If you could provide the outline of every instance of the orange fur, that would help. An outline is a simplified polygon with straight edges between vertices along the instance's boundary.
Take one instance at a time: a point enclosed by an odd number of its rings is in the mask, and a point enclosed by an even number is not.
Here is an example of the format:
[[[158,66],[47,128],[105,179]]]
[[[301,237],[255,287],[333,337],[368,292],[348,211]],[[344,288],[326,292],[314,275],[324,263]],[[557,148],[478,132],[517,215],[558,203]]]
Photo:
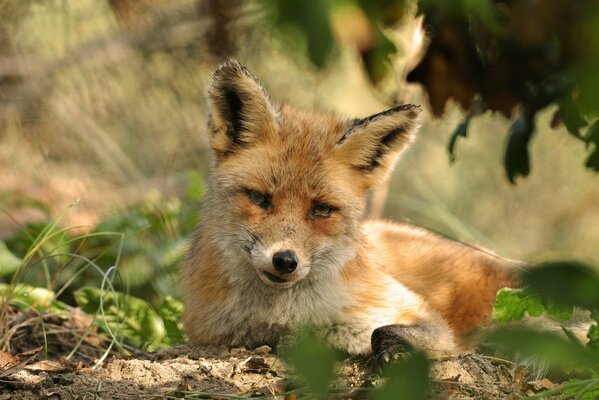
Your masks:
[[[362,119],[347,120],[328,113],[307,112],[274,104],[256,78],[240,64],[229,61],[215,72],[209,89],[211,114],[209,128],[210,140],[217,159],[209,178],[209,190],[202,213],[200,226],[182,268],[185,299],[184,323],[191,342],[206,344],[251,345],[275,342],[283,335],[301,325],[309,324],[319,327],[331,343],[352,353],[370,352],[370,336],[375,329],[384,325],[397,325],[411,329],[406,335],[413,344],[431,351],[456,352],[472,344],[474,333],[488,325],[496,292],[501,287],[519,285],[518,271],[500,258],[414,227],[379,221],[364,221],[367,191],[386,179],[402,151],[411,143],[419,124],[419,108],[411,105],[402,106]],[[276,268],[273,255],[290,251],[295,257],[295,265],[288,272]]]

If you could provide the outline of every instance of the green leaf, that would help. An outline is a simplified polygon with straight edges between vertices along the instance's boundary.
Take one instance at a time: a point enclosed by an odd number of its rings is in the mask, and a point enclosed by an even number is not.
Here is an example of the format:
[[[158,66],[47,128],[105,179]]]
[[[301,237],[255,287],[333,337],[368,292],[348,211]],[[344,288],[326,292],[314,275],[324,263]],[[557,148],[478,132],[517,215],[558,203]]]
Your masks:
[[[380,82],[391,68],[390,57],[398,51],[394,43],[375,25],[374,31],[377,38],[374,46],[366,51],[362,52],[362,57],[370,80],[375,83]]]
[[[289,45],[293,45],[299,40],[305,41],[307,46],[308,56],[312,63],[319,67],[323,67],[328,56],[332,50],[334,42],[330,22],[330,0],[313,1],[309,0],[291,0],[285,1],[269,0],[265,2],[270,11],[269,14],[277,26],[287,33],[288,36],[287,41]]]
[[[521,327],[511,327],[496,330],[487,335],[487,340],[492,343],[512,352],[518,353],[522,355],[546,362],[550,365],[565,365],[572,364],[577,365],[581,364],[589,366],[597,365],[598,361],[587,351],[582,347],[563,338],[554,333],[537,331]]]
[[[44,288],[35,287],[24,283],[19,283],[12,286],[4,283],[0,283],[0,301],[8,301],[20,309],[32,308],[40,312],[59,312],[69,310],[71,307],[65,303],[56,300],[56,296],[54,291]]]
[[[187,191],[187,197],[189,201],[195,202],[199,202],[203,197],[205,193],[205,184],[200,173],[196,171],[191,171],[189,174],[189,185]]]
[[[22,262],[22,260],[14,255],[8,248],[4,242],[0,240],[0,276],[7,276],[12,274],[18,269]]]
[[[516,289],[504,288],[497,293],[496,300],[493,310],[493,320],[502,323],[521,320],[524,316],[526,312],[531,316],[540,316],[545,310],[540,298],[526,289]]]
[[[573,307],[566,305],[558,304],[551,300],[547,300],[545,303],[545,310],[547,315],[556,320],[564,321],[571,320],[573,313]]]
[[[451,136],[448,146],[448,150],[450,157],[450,162],[454,162],[456,158],[455,153],[455,148],[458,138],[462,137],[466,138],[469,125],[471,118],[470,116],[466,116],[463,120],[456,128]]]
[[[526,113],[522,113],[514,123],[511,128],[504,159],[504,165],[508,179],[513,185],[518,176],[527,177],[530,172],[530,165],[528,149],[528,145],[534,132],[534,114]]]
[[[387,379],[382,389],[373,395],[373,400],[390,400],[401,399],[412,400],[427,399],[429,392],[429,363],[424,353],[418,352],[413,354],[402,362],[392,366],[386,371],[385,375]]]
[[[593,149],[586,161],[585,166],[595,171],[599,172],[599,118],[589,128],[586,133],[585,140],[588,145],[593,146]]]
[[[595,357],[599,357],[599,325],[597,324],[593,324],[589,329],[588,333],[587,334],[587,339],[588,337],[589,341],[587,344],[587,346],[591,352],[591,353],[595,355]]]
[[[599,172],[599,147],[595,147],[594,151],[590,154],[585,163],[585,166],[590,169],[595,170],[593,171]]]
[[[300,332],[292,346],[284,350],[283,357],[295,371],[300,379],[318,398],[323,398],[334,375],[334,366],[339,357],[338,353],[334,350],[321,338],[316,333],[311,330],[305,330]]]
[[[562,261],[564,262],[550,262],[544,263],[528,271],[524,277],[525,284],[534,292],[560,305],[577,306],[589,309],[599,308],[599,275],[591,268],[583,264],[576,262]]]
[[[147,302],[141,299],[119,293],[104,291],[94,287],[84,287],[74,292],[75,300],[84,312],[95,316],[97,320],[105,330],[110,331],[117,336],[125,338],[134,345],[140,347],[146,346],[150,350],[155,350],[162,345],[165,334],[165,328],[162,321]]]
[[[585,127],[588,123],[581,115],[576,105],[572,99],[568,97],[564,97],[559,102],[559,108],[558,112],[567,129],[570,134],[579,139],[584,140],[584,139],[580,133],[580,128]]]
[[[179,300],[171,296],[166,296],[158,309],[158,315],[162,318],[166,332],[166,337],[170,345],[181,344],[185,342],[182,323],[181,320],[183,312],[183,303]]]
[[[572,317],[573,311],[572,306],[565,306],[561,304],[557,304],[552,300],[542,298],[528,288],[518,289],[504,288],[497,293],[496,302],[493,309],[493,320],[502,323],[521,320],[526,313],[533,318],[541,315],[545,312],[550,317],[557,320],[568,320]]]

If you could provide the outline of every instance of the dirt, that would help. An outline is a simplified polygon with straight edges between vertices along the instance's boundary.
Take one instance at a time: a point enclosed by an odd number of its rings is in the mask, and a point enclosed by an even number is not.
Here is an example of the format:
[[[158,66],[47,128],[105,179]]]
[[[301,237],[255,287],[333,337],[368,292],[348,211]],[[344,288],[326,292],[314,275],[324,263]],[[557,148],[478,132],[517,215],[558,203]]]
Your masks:
[[[0,366],[0,399],[123,399],[200,397],[205,398],[224,398],[218,395],[237,394],[244,397],[295,398],[289,392],[293,386],[284,365],[267,346],[254,349],[181,346],[157,353],[140,353],[134,358],[111,357],[95,369],[92,362],[41,361],[13,362],[12,366],[0,357],[0,361],[5,367]],[[533,393],[544,388],[543,381],[530,382],[527,372],[508,361],[473,353],[468,355],[434,361],[432,367],[433,397],[445,399],[519,398]],[[381,385],[382,380],[372,372],[369,360],[365,358],[350,358],[341,363],[338,369],[339,376],[334,385],[344,388],[341,392],[337,391],[336,398],[363,398],[364,388]]]

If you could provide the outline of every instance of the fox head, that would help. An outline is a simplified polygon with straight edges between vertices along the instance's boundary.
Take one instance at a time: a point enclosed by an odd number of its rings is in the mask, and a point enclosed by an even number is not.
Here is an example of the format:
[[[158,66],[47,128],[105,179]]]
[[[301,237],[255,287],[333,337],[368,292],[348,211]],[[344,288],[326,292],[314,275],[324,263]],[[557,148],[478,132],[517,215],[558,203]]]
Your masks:
[[[365,212],[367,191],[387,178],[399,156],[412,140],[419,125],[420,107],[413,105],[402,105],[365,118],[343,119],[331,114],[299,111],[285,105],[279,106],[272,102],[264,87],[245,67],[234,61],[228,61],[214,72],[209,89],[209,138],[216,160],[212,170],[203,218],[211,220],[212,235],[223,253],[240,261],[227,273],[234,276],[256,275],[266,284],[282,288],[329,273],[338,273],[346,262],[354,256],[359,245],[360,225]]]

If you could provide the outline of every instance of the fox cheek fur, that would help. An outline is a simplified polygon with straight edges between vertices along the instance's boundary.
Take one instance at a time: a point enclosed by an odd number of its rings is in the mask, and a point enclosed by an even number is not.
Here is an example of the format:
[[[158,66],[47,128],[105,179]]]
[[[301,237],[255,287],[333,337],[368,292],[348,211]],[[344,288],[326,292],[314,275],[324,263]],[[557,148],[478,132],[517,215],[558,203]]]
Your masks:
[[[209,140],[215,156],[200,223],[182,266],[182,281],[185,304],[184,323],[190,341],[197,344],[256,345],[275,342],[283,334],[301,325],[317,325],[333,345],[355,354],[367,353],[397,342],[433,351],[453,352],[468,347],[475,332],[490,323],[492,305],[498,288],[519,285],[519,276],[500,259],[407,225],[363,220],[367,191],[388,178],[399,156],[413,140],[419,125],[420,107],[406,104],[365,118],[346,120],[328,113],[306,112],[274,104],[259,81],[241,64],[230,60],[214,72],[209,90]]]

